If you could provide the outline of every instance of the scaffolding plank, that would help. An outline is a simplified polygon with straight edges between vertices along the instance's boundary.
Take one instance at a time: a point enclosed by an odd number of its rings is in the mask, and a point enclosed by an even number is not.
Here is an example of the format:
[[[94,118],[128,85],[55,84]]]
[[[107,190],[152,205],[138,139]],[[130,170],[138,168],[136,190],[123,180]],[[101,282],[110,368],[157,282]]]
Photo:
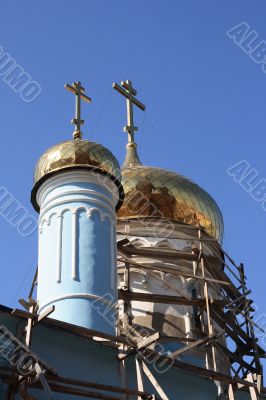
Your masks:
[[[122,353],[119,353],[117,357],[119,361],[123,361],[124,360],[130,356],[135,354],[140,350],[144,348],[149,346],[160,339],[160,334],[161,333],[157,332],[152,335],[139,341],[137,344],[136,348],[130,349]]]
[[[48,400],[54,400],[54,396],[48,383],[45,376],[45,372],[40,366],[38,362],[37,362],[35,366],[36,374],[36,379],[40,381],[46,394]]]
[[[143,374],[142,365],[140,361],[136,355],[136,361],[135,359],[136,365],[136,370],[137,382],[137,386],[138,390],[143,392],[144,390],[144,383]],[[142,400],[140,396],[139,397],[138,395],[137,400]]]
[[[85,381],[72,378],[68,378],[56,375],[57,376],[53,376],[47,375],[47,379],[50,385],[54,383],[58,383],[68,385],[76,386],[80,386],[86,388],[95,389],[105,391],[107,391],[120,394],[125,394],[139,396],[147,396],[149,395],[145,392],[144,392],[137,390],[126,388],[98,383],[89,381]]]
[[[249,387],[250,395],[251,396],[251,400],[259,400],[259,394],[256,387]],[[253,377],[252,374],[248,374],[247,377],[247,381],[254,383]]]
[[[148,368],[144,361],[142,361],[142,367],[144,372],[149,379],[151,383],[154,387],[161,398],[163,400],[170,400],[169,398],[164,391],[156,379]]]
[[[190,344],[181,348],[170,354],[171,357],[174,358],[196,347],[198,347],[203,344],[205,344],[212,339],[215,338],[216,334],[211,334],[204,338],[197,340]]]
[[[42,321],[43,319],[48,317],[48,316],[54,312],[55,308],[54,304],[53,306],[48,307],[46,311],[45,311],[41,314],[37,316],[37,321],[38,323]],[[36,322],[35,323],[36,325]]]
[[[160,334],[161,333],[157,332],[152,335],[138,342],[137,347],[139,350],[152,344],[158,340],[160,339]]]
[[[191,261],[197,261],[198,257],[198,256],[192,253],[179,250],[166,249],[160,248],[144,247],[138,248],[132,245],[128,246],[122,246],[118,245],[118,249],[121,250],[127,254],[132,255],[137,255],[144,256],[150,258],[150,257],[155,258],[161,257],[164,258],[171,258],[177,260],[177,259],[181,259]]]
[[[234,392],[232,384],[229,384],[228,392],[228,396],[229,400],[235,400]]]
[[[184,297],[167,295],[152,294],[148,293],[134,292],[119,290],[119,299],[127,299],[131,301],[137,301],[154,303],[171,304],[187,305],[196,306],[200,306],[205,304],[205,299],[198,298],[194,298],[188,299]],[[213,303],[225,304],[224,300],[213,300]]]
[[[179,369],[181,369],[191,373],[194,373],[200,376],[206,377],[212,380],[216,380],[222,382],[230,384],[236,384],[234,385],[240,384],[244,387],[256,387],[256,384],[240,378],[239,377],[235,377],[211,370],[191,364],[185,362],[177,359],[174,360],[165,355],[159,353],[154,350],[146,349],[144,353],[152,357],[156,358],[157,362],[161,360],[166,362],[168,359],[169,364]]]

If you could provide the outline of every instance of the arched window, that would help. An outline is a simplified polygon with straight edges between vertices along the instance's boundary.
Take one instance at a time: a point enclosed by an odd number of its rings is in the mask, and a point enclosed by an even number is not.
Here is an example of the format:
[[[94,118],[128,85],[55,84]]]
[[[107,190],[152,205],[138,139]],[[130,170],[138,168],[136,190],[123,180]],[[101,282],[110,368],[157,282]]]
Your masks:
[[[200,310],[198,306],[193,306],[193,315],[194,319],[195,327],[196,328],[201,330],[202,326],[201,325],[201,321]],[[198,295],[196,287],[193,287],[192,290],[191,295],[192,293],[192,298],[194,299],[198,298]]]
[[[196,329],[202,329],[201,318],[199,306],[195,305],[193,307],[193,315],[194,325]],[[188,286],[188,290],[190,294],[192,299],[197,299],[199,294],[198,291],[196,284],[193,282]]]

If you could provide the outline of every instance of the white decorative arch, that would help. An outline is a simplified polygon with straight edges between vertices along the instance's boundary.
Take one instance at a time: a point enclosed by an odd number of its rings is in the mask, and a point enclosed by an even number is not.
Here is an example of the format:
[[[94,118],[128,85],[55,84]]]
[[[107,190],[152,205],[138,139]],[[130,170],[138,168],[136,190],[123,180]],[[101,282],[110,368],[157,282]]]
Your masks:
[[[72,213],[72,214],[76,214],[78,211],[83,210],[86,212],[88,219],[91,219],[93,216],[93,214],[98,213],[100,217],[101,222],[105,222],[106,219],[110,219],[109,220],[111,224],[115,224],[117,219],[112,217],[114,216],[107,213],[104,213],[102,210],[97,207],[90,207],[83,205],[85,206],[71,207],[65,207],[57,211],[52,211],[49,215],[45,214],[45,217],[43,214],[42,217],[39,223],[40,233],[42,233],[42,229],[45,222],[49,227],[51,223],[51,218],[55,215],[58,217],[63,217],[64,213],[68,211]]]
[[[162,239],[158,241],[155,245],[156,248],[163,248],[172,249],[176,249],[175,245],[172,242],[167,239]]]
[[[55,208],[56,207],[64,205],[68,203],[78,202],[87,203],[92,203],[105,209],[115,218],[116,215],[114,209],[107,204],[100,200],[92,198],[76,197],[78,198],[72,199],[62,199],[49,205],[42,209],[40,216],[41,219],[47,212]],[[72,206],[67,206],[67,208],[72,208]],[[86,207],[91,208],[90,206],[86,206]]]
[[[132,244],[136,247],[151,247],[151,245],[150,241],[149,241],[143,237],[139,238],[141,237],[137,237],[131,240],[131,244]]]

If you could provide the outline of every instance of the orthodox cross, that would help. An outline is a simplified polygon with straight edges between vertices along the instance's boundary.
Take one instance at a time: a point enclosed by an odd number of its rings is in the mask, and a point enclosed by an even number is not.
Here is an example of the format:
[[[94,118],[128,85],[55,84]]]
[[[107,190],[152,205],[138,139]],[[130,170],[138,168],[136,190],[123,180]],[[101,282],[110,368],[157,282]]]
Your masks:
[[[113,88],[115,89],[127,99],[127,124],[124,128],[124,131],[128,133],[128,142],[130,143],[134,143],[134,134],[138,129],[138,128],[134,126],[133,115],[133,105],[135,105],[139,108],[144,111],[145,109],[145,105],[141,103],[138,99],[136,99],[137,92],[132,86],[132,82],[129,80],[125,81],[121,82],[122,87],[117,84],[118,83],[113,83]]]
[[[81,139],[82,137],[82,133],[80,129],[82,124],[84,124],[84,120],[81,119],[81,99],[85,101],[86,102],[90,102],[93,100],[84,94],[85,90],[81,85],[82,84],[78,81],[79,82],[74,82],[72,85],[66,84],[64,86],[66,89],[75,94],[76,98],[75,113],[75,118],[71,119],[71,123],[75,125],[75,130],[73,134],[73,139]]]

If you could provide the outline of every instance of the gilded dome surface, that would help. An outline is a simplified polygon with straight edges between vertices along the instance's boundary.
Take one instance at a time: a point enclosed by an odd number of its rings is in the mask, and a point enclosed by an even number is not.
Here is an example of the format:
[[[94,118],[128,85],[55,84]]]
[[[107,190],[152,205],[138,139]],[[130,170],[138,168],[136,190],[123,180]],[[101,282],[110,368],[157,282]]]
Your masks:
[[[113,154],[106,148],[99,144],[85,140],[77,139],[73,140],[65,141],[50,148],[43,154],[36,165],[34,179],[35,183],[45,176],[47,174],[64,168],[73,167],[91,167],[98,168],[111,175],[119,181],[121,180],[121,174],[119,164]]]
[[[79,139],[75,139],[62,142],[48,149],[40,158],[35,168],[34,181],[35,185],[32,194],[32,199],[34,207],[38,212],[38,205],[36,204],[35,197],[37,189],[46,176],[69,168],[81,168],[94,169],[101,173],[109,176],[117,184],[120,194],[119,202],[116,208],[119,208],[123,199],[123,191],[121,183],[121,170],[118,162],[114,155],[106,148],[99,144],[85,140]]]
[[[122,183],[125,194],[124,202],[118,213],[118,217],[122,218],[145,217],[157,217],[173,219],[188,224],[203,227],[210,235],[221,242],[223,235],[223,219],[221,211],[213,198],[202,188],[187,178],[174,172],[158,168],[145,166],[138,163],[129,164],[127,161],[122,170]]]

